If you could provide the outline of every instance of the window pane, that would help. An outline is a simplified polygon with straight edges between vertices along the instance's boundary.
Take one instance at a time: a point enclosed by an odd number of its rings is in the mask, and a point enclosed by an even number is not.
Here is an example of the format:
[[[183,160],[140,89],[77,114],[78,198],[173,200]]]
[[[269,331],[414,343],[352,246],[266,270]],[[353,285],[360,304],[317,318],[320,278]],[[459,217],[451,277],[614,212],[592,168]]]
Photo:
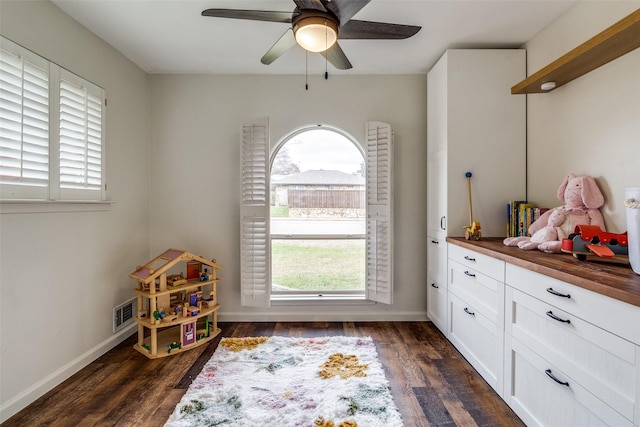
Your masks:
[[[273,293],[284,292],[311,291],[325,292],[336,291],[363,291],[365,278],[365,239],[317,240],[312,239],[300,240],[272,239],[272,289]]]
[[[353,292],[364,294],[366,257],[364,236],[366,232],[365,218],[366,209],[364,156],[354,142],[336,131],[312,129],[294,135],[281,146],[274,156],[271,171],[271,204],[270,233],[272,237],[272,290],[274,294]]]

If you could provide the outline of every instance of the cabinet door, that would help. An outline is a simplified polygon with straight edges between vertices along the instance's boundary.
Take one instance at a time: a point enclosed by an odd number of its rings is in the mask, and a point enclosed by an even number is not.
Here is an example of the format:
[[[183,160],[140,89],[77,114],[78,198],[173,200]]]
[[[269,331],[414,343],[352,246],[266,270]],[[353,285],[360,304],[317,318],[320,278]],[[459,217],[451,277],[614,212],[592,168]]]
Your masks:
[[[504,335],[503,330],[499,328],[482,314],[477,308],[449,292],[448,296],[449,302],[449,320],[448,324],[449,332],[448,338],[467,360],[500,396],[502,396],[503,384],[503,351]]]
[[[447,236],[447,191],[446,168],[446,155],[444,151],[439,151],[429,155],[427,174],[427,194],[428,198],[427,211],[427,217],[428,233],[437,235]]]
[[[434,153],[445,149],[447,137],[447,127],[448,101],[447,97],[448,87],[448,77],[447,79],[448,69],[447,65],[448,59],[446,53],[438,61],[429,72],[427,76],[427,84],[428,88],[427,95],[427,150],[430,157]]]
[[[630,427],[634,424],[622,416],[600,400],[571,378],[516,339],[507,339],[508,345],[506,386],[504,397],[508,404],[528,426],[561,427],[580,427],[587,426],[594,427],[603,426]]]
[[[598,398],[629,419],[633,419],[636,390],[636,356],[637,348],[634,344],[555,307],[507,286],[507,325],[506,330],[513,338],[524,343],[544,359],[552,363],[587,389]]]
[[[468,303],[472,304],[485,317],[502,329],[504,324],[504,284],[475,270],[466,267],[461,264],[449,259],[448,263],[449,267],[449,279],[448,290]]]
[[[429,277],[428,280],[428,290],[427,295],[428,299],[427,304],[427,316],[440,331],[447,337],[447,331],[446,327],[447,323],[447,289],[437,281]]]
[[[445,238],[437,235],[429,234],[428,236],[427,253],[427,268],[428,276],[440,284],[443,289],[447,289],[447,259],[448,245]]]

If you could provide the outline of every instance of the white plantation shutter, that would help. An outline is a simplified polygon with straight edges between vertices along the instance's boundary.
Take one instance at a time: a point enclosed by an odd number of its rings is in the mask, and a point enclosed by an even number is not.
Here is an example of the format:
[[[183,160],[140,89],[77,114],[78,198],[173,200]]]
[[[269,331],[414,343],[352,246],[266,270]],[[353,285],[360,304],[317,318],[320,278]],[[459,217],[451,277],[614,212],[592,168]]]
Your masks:
[[[45,59],[5,38],[0,36],[0,200],[102,201],[106,197],[104,152],[105,106],[103,89]]]
[[[268,119],[264,118],[243,126],[242,133],[241,161],[242,183],[241,219],[240,223],[241,233],[241,304],[245,306],[266,307],[270,306],[270,262],[269,227],[269,128]]]
[[[44,59],[21,48],[6,39],[2,39],[2,47],[0,51],[0,197],[7,199],[34,198],[47,200],[49,193],[49,63]]]
[[[392,144],[393,134],[390,124],[378,122],[368,122],[366,126],[367,162],[366,178],[367,182],[367,207],[366,294],[366,299],[387,304],[392,304],[393,278],[393,202],[392,198],[393,156]]]
[[[59,137],[59,165],[60,193],[62,199],[87,199],[98,200],[102,199],[103,167],[103,90],[96,86],[62,69],[60,75],[59,118],[60,122]]]

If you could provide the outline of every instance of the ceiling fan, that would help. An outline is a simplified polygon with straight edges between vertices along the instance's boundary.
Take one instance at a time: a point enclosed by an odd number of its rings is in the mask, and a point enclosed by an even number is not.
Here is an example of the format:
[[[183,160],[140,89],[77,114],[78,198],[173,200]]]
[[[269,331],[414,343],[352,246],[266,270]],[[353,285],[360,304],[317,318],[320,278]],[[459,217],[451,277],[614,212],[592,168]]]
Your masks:
[[[207,9],[202,12],[202,16],[275,22],[291,24],[291,26],[265,54],[261,59],[262,64],[269,65],[297,43],[307,51],[321,53],[332,65],[341,70],[351,69],[352,65],[337,42],[338,39],[403,39],[413,36],[422,28],[417,26],[357,20],[350,19],[371,1],[369,0],[293,0],[296,6],[292,12],[225,9]]]

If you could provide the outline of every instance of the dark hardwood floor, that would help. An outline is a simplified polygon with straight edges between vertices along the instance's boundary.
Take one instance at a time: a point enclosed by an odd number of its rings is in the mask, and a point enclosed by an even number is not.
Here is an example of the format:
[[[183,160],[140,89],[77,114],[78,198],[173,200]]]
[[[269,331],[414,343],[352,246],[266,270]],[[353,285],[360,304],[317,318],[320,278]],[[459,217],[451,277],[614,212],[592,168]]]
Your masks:
[[[280,323],[266,322],[262,323],[219,323],[223,332],[206,346],[165,358],[150,360],[131,348],[137,339],[134,335],[2,424],[3,427],[48,426],[162,426],[189,385],[215,350],[221,337],[278,336],[370,336],[374,339],[397,405],[401,412],[406,427],[439,426],[524,426],[521,421],[430,322],[296,322]]]

